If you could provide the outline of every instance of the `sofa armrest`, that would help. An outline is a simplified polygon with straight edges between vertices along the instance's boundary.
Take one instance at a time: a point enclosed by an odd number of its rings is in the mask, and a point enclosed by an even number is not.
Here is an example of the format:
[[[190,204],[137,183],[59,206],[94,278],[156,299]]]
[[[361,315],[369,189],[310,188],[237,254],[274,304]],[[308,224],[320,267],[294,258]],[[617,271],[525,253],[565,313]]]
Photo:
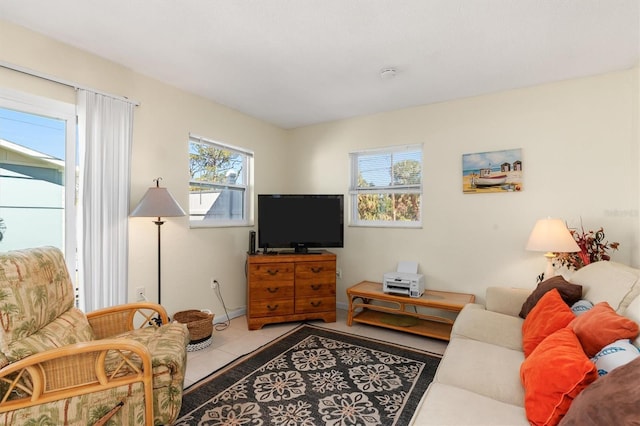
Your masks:
[[[134,303],[129,303],[101,309],[91,312],[86,315],[90,325],[93,329],[94,333],[96,339],[102,339],[118,335],[130,331],[150,326],[159,326],[169,322],[166,310],[159,304],[148,302],[138,302]]]
[[[153,424],[153,376],[151,356],[147,348],[139,342],[121,339],[107,339],[107,340],[78,343],[37,353],[10,364],[0,370],[0,413],[22,409],[87,394],[106,391],[122,386],[129,388],[136,383],[141,384],[144,392],[145,416],[145,424]],[[121,359],[114,370],[109,366],[107,354],[116,355]]]
[[[524,288],[502,287],[488,287],[486,291],[486,310],[518,317],[523,304],[533,290]]]

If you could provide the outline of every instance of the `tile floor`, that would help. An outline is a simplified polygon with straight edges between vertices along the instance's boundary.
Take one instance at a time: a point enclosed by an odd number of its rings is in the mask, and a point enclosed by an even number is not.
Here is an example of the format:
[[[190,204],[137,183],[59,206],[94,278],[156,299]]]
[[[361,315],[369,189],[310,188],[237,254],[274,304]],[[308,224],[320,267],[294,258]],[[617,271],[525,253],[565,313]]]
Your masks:
[[[262,329],[250,331],[247,327],[246,317],[242,316],[231,320],[229,327],[222,331],[214,330],[212,344],[208,347],[201,350],[188,353],[187,369],[185,380],[185,388],[191,385],[232,361],[262,346],[299,325],[299,323],[290,323],[266,325]],[[337,313],[337,321],[333,323],[326,323],[322,321],[311,322],[323,327],[361,335],[380,340],[417,348],[440,354],[444,352],[447,342],[388,329],[356,323],[350,327],[346,325],[347,312],[339,309]]]

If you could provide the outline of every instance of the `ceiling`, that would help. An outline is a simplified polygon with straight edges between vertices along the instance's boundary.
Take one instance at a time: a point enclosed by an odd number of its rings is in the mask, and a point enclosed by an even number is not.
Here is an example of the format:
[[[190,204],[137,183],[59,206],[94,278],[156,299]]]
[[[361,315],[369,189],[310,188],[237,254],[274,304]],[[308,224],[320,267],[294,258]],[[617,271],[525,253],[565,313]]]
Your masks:
[[[136,71],[286,129],[335,120],[631,68],[639,62],[639,0],[137,0],[0,0],[0,18],[20,25],[121,64]],[[395,78],[382,79],[379,72],[388,66],[396,69]]]

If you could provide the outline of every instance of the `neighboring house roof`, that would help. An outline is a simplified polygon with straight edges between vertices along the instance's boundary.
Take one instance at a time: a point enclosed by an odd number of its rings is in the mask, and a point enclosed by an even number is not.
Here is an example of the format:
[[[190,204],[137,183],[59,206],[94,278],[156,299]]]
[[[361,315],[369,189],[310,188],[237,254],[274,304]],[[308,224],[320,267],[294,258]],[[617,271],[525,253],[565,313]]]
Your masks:
[[[15,154],[9,162],[0,155],[0,168],[24,175],[36,179],[47,181],[59,185],[63,185],[63,172],[65,168],[65,161],[46,154],[9,141],[5,139],[0,139],[0,153],[4,151]]]

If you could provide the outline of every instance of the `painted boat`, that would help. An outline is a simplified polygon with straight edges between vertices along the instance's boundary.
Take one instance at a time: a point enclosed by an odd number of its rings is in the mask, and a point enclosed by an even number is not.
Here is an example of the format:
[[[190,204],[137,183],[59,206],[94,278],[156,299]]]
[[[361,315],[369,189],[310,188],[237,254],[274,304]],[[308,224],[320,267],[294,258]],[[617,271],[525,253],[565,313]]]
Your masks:
[[[502,175],[486,176],[478,177],[474,178],[474,182],[475,186],[495,186],[504,184],[506,182],[507,176],[506,174],[500,174]]]

